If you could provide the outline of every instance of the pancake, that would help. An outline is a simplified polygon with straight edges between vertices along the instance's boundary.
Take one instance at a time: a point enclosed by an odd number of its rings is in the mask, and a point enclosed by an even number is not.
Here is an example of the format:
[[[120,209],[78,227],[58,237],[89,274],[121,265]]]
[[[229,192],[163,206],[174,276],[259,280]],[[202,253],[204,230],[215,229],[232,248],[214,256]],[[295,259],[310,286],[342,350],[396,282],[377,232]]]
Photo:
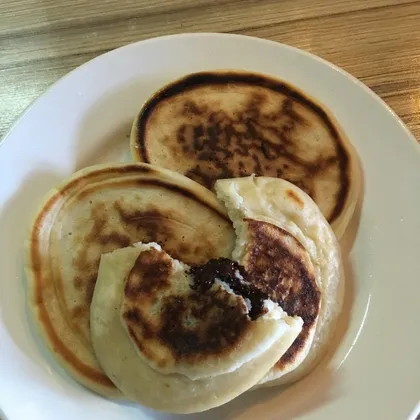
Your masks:
[[[193,380],[233,372],[245,363],[260,355],[280,338],[277,320],[259,317],[254,320],[250,318],[247,303],[242,296],[234,293],[227,283],[217,280],[208,289],[196,286],[189,272],[190,268],[181,262],[174,260],[159,246],[152,247],[142,248],[139,256],[125,281],[121,313],[124,325],[142,357],[155,370],[164,374],[179,373]],[[283,311],[278,306],[279,316],[283,316]]]
[[[156,244],[139,244],[132,247],[117,250],[102,256],[91,308],[92,343],[101,365],[108,375],[128,398],[155,409],[176,413],[187,413],[203,411],[227,402],[256,384],[291,344],[302,328],[302,320],[297,317],[289,317],[279,306],[267,299],[265,309],[252,320],[249,315],[250,311],[244,298],[229,288],[227,284],[216,279],[204,289],[197,289],[188,266],[173,259]]]
[[[340,239],[353,214],[359,194],[361,181],[359,164],[355,151],[332,114],[311,97],[285,82],[264,75],[234,71],[224,72],[217,71],[191,74],[164,87],[146,102],[135,119],[131,135],[131,149],[134,160],[158,165],[179,172],[209,188],[219,179],[243,177],[253,174],[286,179],[305,191],[312,197]]]
[[[276,302],[289,314],[297,315],[302,318],[304,323],[302,331],[292,345],[277,363],[275,368],[278,373],[277,376],[284,375],[294,370],[306,357],[312,345],[320,309],[321,293],[316,278],[316,273],[307,251],[303,247],[295,238],[286,231],[270,223],[258,220],[243,219],[247,226],[247,245],[241,262],[249,274],[258,284],[258,288],[268,294],[270,298]]]
[[[325,353],[342,305],[343,282],[340,252],[336,238],[331,228],[312,199],[303,191],[294,185],[284,180],[273,178],[252,176],[243,178],[220,180],[215,183],[216,196],[227,206],[229,217],[233,220],[238,239],[232,256],[249,272],[257,287],[269,295],[272,300],[277,302],[289,315],[302,317],[304,324],[301,333],[293,344],[259,383],[269,386],[294,382],[309,372]]]
[[[231,255],[234,242],[234,232],[224,209],[209,190],[181,175],[145,164],[114,164],[96,166],[81,170],[49,193],[36,217],[26,244],[26,270],[28,281],[28,296],[34,319],[47,346],[62,365],[72,376],[84,385],[101,394],[119,397],[120,393],[99,366],[93,351],[90,334],[90,304],[96,280],[101,255],[139,241],[160,243],[176,258],[190,264],[205,263],[208,259]]]

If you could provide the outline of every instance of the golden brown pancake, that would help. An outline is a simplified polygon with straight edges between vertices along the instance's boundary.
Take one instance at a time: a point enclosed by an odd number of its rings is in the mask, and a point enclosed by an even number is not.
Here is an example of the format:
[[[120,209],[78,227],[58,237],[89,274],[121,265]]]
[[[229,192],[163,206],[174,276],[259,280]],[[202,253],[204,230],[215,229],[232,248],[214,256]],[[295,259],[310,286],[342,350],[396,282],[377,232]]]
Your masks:
[[[176,413],[189,413],[203,411],[226,403],[256,384],[290,346],[301,330],[303,322],[301,318],[288,316],[280,307],[269,300],[269,308],[254,317],[247,316],[248,306],[241,295],[235,293],[216,279],[209,284],[201,277],[192,276],[187,266],[171,258],[156,244],[137,244],[131,247],[120,249],[102,256],[91,308],[92,342],[101,365],[107,374],[128,398],[151,408]],[[193,380],[189,377],[194,374],[200,373],[200,377]],[[153,353],[144,352],[145,348],[150,349],[153,342]],[[158,357],[166,365],[157,365]],[[151,296],[147,291],[152,286]]]
[[[139,352],[152,368],[163,374],[180,373],[193,380],[216,376],[234,371],[247,362],[262,354],[276,341],[280,330],[276,319],[267,319],[268,308],[264,304],[264,300],[269,300],[269,295],[254,287],[248,293],[241,288],[239,279],[229,279],[229,275],[219,279],[220,272],[216,267],[229,268],[235,263],[228,259],[214,259],[193,269],[179,261],[173,259],[161,248],[153,244],[138,244],[139,255],[125,280],[121,310],[122,321],[129,335]],[[288,316],[271,301],[269,305],[275,309],[271,311],[270,318],[276,314],[279,319]],[[248,300],[248,306],[241,292],[250,296],[258,294],[259,298]]]
[[[340,238],[353,213],[360,188],[360,171],[354,150],[330,112],[311,97],[285,82],[259,74],[230,71],[226,72],[203,72],[189,75],[164,87],[145,103],[134,122],[131,137],[131,147],[134,160],[158,165],[179,172],[209,188],[219,179],[241,177],[253,174],[285,179],[300,187],[312,197]]]
[[[326,351],[341,309],[344,277],[342,273],[340,249],[333,231],[315,203],[304,191],[287,181],[275,178],[249,176],[251,177],[218,180],[215,185],[215,190],[220,201],[224,203],[233,222],[238,237],[232,257],[255,275],[250,277],[261,287],[290,314],[299,313],[304,320],[304,327],[296,342],[263,379],[259,385],[270,386],[291,383],[310,372]]]
[[[306,250],[296,238],[285,230],[268,222],[250,219],[244,219],[248,233],[248,238],[244,256],[241,262],[258,288],[269,295],[272,300],[278,303],[289,316],[300,316],[304,322],[302,330],[292,345],[273,368],[283,372],[290,370],[289,366],[295,365],[306,354],[309,342],[309,348],[313,338],[321,302],[321,293],[317,283],[313,265]]]
[[[181,175],[145,164],[116,164],[94,166],[78,172],[49,193],[35,220],[27,243],[26,263],[29,291],[29,302],[43,338],[52,352],[70,374],[86,386],[105,395],[118,396],[119,392],[98,365],[91,343],[89,319],[91,298],[95,286],[101,254],[141,241],[156,241],[163,245],[168,252],[187,263],[204,263],[210,258],[231,255],[234,239],[234,232],[223,208],[210,191]]]

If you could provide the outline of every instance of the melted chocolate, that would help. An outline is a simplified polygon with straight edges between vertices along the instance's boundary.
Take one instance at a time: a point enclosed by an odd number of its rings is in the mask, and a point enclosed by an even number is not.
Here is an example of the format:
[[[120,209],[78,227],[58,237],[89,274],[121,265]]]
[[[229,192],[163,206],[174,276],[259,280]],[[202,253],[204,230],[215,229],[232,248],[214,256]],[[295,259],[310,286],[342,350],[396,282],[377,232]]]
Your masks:
[[[218,259],[212,259],[202,265],[198,265],[191,268],[190,273],[193,277],[194,282],[192,288],[194,290],[203,293],[209,290],[217,279],[228,284],[235,293],[250,300],[251,306],[249,313],[250,318],[254,320],[265,313],[264,304],[264,300],[269,299],[269,295],[252,285],[252,282],[244,268],[236,262],[227,258],[220,258]],[[238,273],[242,276],[243,280],[238,277]]]

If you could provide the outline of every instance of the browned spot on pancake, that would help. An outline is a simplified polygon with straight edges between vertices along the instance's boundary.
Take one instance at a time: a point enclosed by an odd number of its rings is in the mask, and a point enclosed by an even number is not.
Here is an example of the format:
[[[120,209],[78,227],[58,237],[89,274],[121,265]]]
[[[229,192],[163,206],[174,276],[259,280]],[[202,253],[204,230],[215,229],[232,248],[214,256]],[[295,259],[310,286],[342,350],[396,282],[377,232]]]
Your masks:
[[[151,339],[156,340],[170,351],[175,361],[181,361],[195,364],[209,355],[221,355],[230,352],[232,348],[240,343],[241,339],[248,330],[251,323],[244,304],[233,304],[232,296],[221,290],[210,290],[198,292],[192,289],[189,294],[161,296],[158,292],[169,286],[169,278],[172,273],[172,263],[168,255],[162,251],[153,250],[141,253],[135,265],[128,276],[124,296],[123,315],[130,335],[144,355],[162,366],[169,361],[159,357],[145,345],[145,340]],[[152,302],[160,297],[162,304],[159,314],[159,323],[152,323],[141,306]]]
[[[108,252],[123,247],[129,246],[132,242],[127,234],[115,231],[107,232],[107,221],[108,217],[105,203],[100,202],[91,208],[91,220],[93,220],[93,225],[91,229],[81,241],[86,245],[79,249],[74,260],[74,265],[76,269],[76,275],[73,282],[78,290],[84,290],[85,296],[86,308],[87,314],[92,297],[98,271],[101,253],[100,249],[106,246]],[[101,246],[95,256],[88,256],[88,250],[93,244]]]
[[[95,176],[102,175],[107,175],[111,172],[116,175],[121,174],[129,174],[133,173],[140,174],[151,174],[156,173],[155,169],[148,165],[130,164],[126,164],[120,166],[108,167],[95,171]],[[90,177],[90,174],[87,174],[86,177]]]
[[[201,107],[197,105],[194,101],[186,101],[184,105],[183,114],[184,115],[199,115],[205,112],[206,107]]]
[[[130,239],[128,236],[119,234],[116,232],[112,232],[108,234],[103,234],[98,237],[98,241],[99,243],[104,245],[112,243],[117,245],[122,248],[125,247],[129,246],[131,243]]]
[[[295,361],[297,354],[301,352],[305,347],[306,338],[308,333],[308,327],[304,326],[301,332],[295,340],[292,345],[280,359],[275,365],[275,367],[282,370],[286,365],[290,365]]]
[[[76,290],[80,290],[82,288],[84,280],[79,276],[75,276],[73,280],[73,283]]]
[[[145,352],[147,348],[143,347],[143,341],[139,339],[136,333],[136,329],[139,328],[141,329],[142,335],[145,338],[153,338],[153,331],[149,328],[149,324],[143,318],[140,312],[136,307],[133,307],[123,313],[123,317],[126,321],[126,322],[130,335],[136,343],[139,349]]]
[[[72,311],[72,316],[75,318],[86,316],[88,313],[88,311],[86,307],[82,306],[76,306]]]
[[[95,260],[91,274],[86,277],[85,281],[86,281],[85,285],[86,289],[86,302],[87,302],[86,306],[87,312],[89,309],[91,300],[92,300],[93,293],[97,278],[97,274],[99,267],[100,257]]]
[[[160,252],[155,249],[151,249],[140,254],[128,276],[125,288],[125,293],[127,297],[135,300],[145,295],[151,296],[159,290],[169,285],[169,277],[172,272],[172,261],[168,254]]]
[[[30,251],[30,263],[33,274],[35,284],[34,291],[34,300],[36,304],[43,306],[43,295],[42,293],[44,288],[48,287],[47,280],[42,275],[42,268],[40,256],[39,233],[39,229],[34,228],[31,235],[32,245]]]
[[[196,363],[209,355],[220,355],[229,353],[234,346],[240,343],[251,323],[243,308],[236,306],[232,306],[225,293],[216,293],[209,291],[204,294],[193,292],[187,297],[181,296],[171,296],[164,298],[161,327],[152,330],[148,324],[138,313],[133,321],[133,315],[124,314],[127,323],[133,323],[129,328],[130,334],[142,351],[147,351],[142,343],[143,338],[139,338],[137,331],[139,327],[144,338],[150,338],[154,337],[171,350],[173,356],[176,361],[182,360],[191,363]],[[185,317],[191,315],[197,320],[198,327],[188,327],[184,325]],[[147,357],[152,360],[156,359],[156,354],[146,353]]]
[[[180,116],[186,121],[173,136],[178,141],[165,143],[165,147],[171,148],[172,154],[189,163],[196,162],[184,174],[210,189],[217,179],[241,177],[253,174],[283,178],[302,187],[314,199],[315,193],[312,178],[323,175],[332,165],[338,172],[337,189],[332,193],[334,205],[326,216],[330,223],[341,214],[347,198],[350,184],[349,157],[338,129],[325,110],[306,95],[295,88],[281,81],[265,76],[251,73],[229,72],[202,72],[190,75],[167,86],[158,92],[147,102],[137,120],[137,145],[140,152],[139,158],[145,162],[154,163],[150,153],[147,134],[148,124],[154,112],[162,104],[172,100],[187,92],[191,94],[180,107]],[[248,99],[242,111],[230,116],[216,105],[192,99],[193,94],[200,89],[210,87],[223,92],[227,85],[229,89],[245,87],[252,87],[256,90],[248,95]],[[297,107],[305,109],[313,118],[320,122],[329,134],[329,145],[335,156],[326,156],[322,153],[316,156],[302,158],[299,149],[299,139],[305,136],[304,130],[311,128],[311,123]],[[265,92],[286,97],[276,110],[264,111],[264,105],[271,101]]]
[[[179,252],[181,253],[185,253],[190,252],[190,246],[189,246],[186,244],[181,244],[179,247]]]
[[[173,221],[173,216],[170,212],[159,210],[151,206],[146,210],[140,210],[124,208],[124,204],[120,201],[116,201],[113,206],[117,211],[123,223],[127,226],[139,232],[141,231],[142,241],[147,242],[155,241],[164,246],[169,240],[174,239],[174,234],[171,225],[171,221]]]
[[[293,361],[304,345],[311,330],[315,325],[319,312],[321,294],[315,278],[315,274],[306,251],[300,242],[286,231],[269,223],[245,218],[248,228],[248,245],[243,264],[250,277],[259,282],[255,285],[269,295],[272,300],[277,302],[289,316],[300,316],[304,322],[303,329],[298,337],[289,349],[276,365],[280,369]]]
[[[204,294],[194,292],[187,298],[168,297],[166,301],[163,316],[163,325],[159,333],[160,339],[170,345],[177,360],[182,359],[197,362],[204,356],[211,354],[220,354],[229,353],[234,345],[240,343],[242,337],[248,329],[251,322],[242,307],[232,306],[225,293],[217,293],[209,291]],[[184,318],[190,312],[198,321],[199,326],[195,328],[186,328],[183,324]]]
[[[204,251],[206,250],[204,249],[202,249],[201,246],[195,246],[193,250],[193,251],[195,254],[199,254],[203,252]]]
[[[139,330],[140,328],[142,338],[150,339],[153,338],[157,331],[151,328],[150,328],[149,324],[146,319],[143,318],[140,311],[134,307],[127,311],[122,315],[125,320],[127,325],[127,329],[130,336],[136,344],[139,350],[150,360],[154,360],[160,368],[166,367],[168,362],[161,359],[156,360],[156,356],[154,352],[149,349],[149,347],[143,344],[143,339],[139,337]]]
[[[286,191],[287,196],[293,201],[297,204],[300,209],[303,209],[304,205],[304,203],[301,199],[294,191],[289,189],[289,190]]]

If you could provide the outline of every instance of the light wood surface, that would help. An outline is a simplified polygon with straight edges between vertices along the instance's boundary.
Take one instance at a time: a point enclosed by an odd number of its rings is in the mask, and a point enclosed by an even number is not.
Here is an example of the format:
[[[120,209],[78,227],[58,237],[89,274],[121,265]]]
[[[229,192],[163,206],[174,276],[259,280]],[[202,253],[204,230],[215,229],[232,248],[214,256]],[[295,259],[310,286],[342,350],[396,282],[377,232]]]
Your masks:
[[[340,66],[364,82],[388,103],[410,128],[416,137],[420,140],[420,1],[397,0],[150,0],[0,0],[0,137],[7,131],[23,110],[51,84],[74,68],[100,54],[128,43],[155,36],[185,32],[230,32],[257,36],[296,46],[320,56]]]

